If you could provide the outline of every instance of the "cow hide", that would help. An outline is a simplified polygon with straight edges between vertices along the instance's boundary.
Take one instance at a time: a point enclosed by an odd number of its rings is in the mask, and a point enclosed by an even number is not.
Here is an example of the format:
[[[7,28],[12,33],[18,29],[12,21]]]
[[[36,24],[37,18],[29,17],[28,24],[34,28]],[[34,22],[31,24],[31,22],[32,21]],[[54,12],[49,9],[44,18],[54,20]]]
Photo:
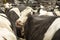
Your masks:
[[[52,26],[52,24],[55,20],[57,17],[55,16],[30,16],[28,19],[28,20],[25,26],[25,34],[26,40],[43,40],[44,37],[45,39],[45,35],[50,26],[51,24]],[[54,39],[56,36],[53,38]],[[56,33],[56,35],[57,35],[57,34]]]

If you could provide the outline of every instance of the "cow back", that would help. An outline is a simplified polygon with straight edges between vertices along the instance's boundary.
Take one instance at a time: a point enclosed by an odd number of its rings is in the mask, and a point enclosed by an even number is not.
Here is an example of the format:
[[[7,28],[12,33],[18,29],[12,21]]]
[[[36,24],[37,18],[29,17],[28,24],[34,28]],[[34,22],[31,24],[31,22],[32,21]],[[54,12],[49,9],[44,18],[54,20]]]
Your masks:
[[[25,26],[25,35],[27,40],[43,40],[44,36],[45,33],[54,20],[58,17],[54,16],[30,16],[28,19],[28,20]]]

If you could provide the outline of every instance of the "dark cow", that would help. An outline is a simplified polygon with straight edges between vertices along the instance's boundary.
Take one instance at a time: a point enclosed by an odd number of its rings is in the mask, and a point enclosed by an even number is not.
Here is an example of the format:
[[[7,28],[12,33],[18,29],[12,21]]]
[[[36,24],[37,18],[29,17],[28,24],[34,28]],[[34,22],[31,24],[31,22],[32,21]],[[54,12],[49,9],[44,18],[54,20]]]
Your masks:
[[[22,12],[21,12],[22,14],[19,19],[17,20],[18,24],[20,24],[20,25],[24,25],[25,23],[27,24],[25,25],[25,37],[26,37],[26,40],[54,40],[54,39],[58,39],[60,37],[57,34],[60,32],[58,30],[60,29],[59,25],[60,25],[59,19],[60,20],[60,18],[58,18],[58,16],[46,16],[46,15],[45,16],[32,16],[31,15],[29,16],[29,13],[31,12],[32,9],[33,8],[27,7],[27,9]],[[30,17],[28,18],[28,16]],[[26,23],[27,20],[27,23]],[[27,11],[29,11],[27,12]],[[28,10],[27,9],[28,9]],[[27,11],[26,10],[27,10]],[[28,19],[28,20],[27,19]],[[52,31],[53,31],[53,32]],[[54,35],[55,34],[55,35]]]
[[[59,28],[60,30],[59,24],[60,26],[60,21],[59,23],[60,18],[59,18],[56,16],[30,16],[30,19],[29,17],[28,21],[25,26],[25,32],[26,40],[60,40],[60,34],[59,36],[60,31]]]

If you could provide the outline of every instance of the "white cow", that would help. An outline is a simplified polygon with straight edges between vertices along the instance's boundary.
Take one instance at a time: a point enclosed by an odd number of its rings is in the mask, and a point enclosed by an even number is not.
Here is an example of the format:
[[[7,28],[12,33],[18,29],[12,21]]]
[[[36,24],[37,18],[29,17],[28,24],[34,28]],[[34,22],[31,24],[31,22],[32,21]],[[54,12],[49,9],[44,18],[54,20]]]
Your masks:
[[[10,26],[11,26],[11,24],[9,20],[8,20],[6,15],[2,13],[0,15],[0,35],[1,33],[0,38],[1,36],[0,40],[6,40],[4,39],[11,40],[17,40],[15,35]],[[18,8],[16,7],[13,8],[9,11],[14,11],[20,18],[20,12]],[[5,8],[9,8],[8,9],[12,7],[11,5],[13,4],[6,3],[5,5],[4,3]],[[8,14],[9,14],[9,13],[8,12]]]
[[[60,16],[60,11],[58,9],[54,9],[54,13],[55,12],[57,16]]]
[[[52,11],[50,12],[46,12],[48,11],[44,10],[44,6],[40,5],[40,9],[41,8],[39,12],[40,13],[39,16],[45,15],[48,16],[54,16],[53,12]],[[54,13],[58,16],[60,16],[60,11],[58,9],[59,5],[58,7],[57,4],[54,10]]]
[[[39,16],[45,15],[48,16],[54,16],[53,12],[48,12],[45,10],[44,9],[45,7],[41,5],[40,4],[40,8],[41,8],[39,12],[40,13]]]
[[[31,12],[32,15],[32,10],[34,10],[30,7],[26,7],[26,9],[21,12],[21,16],[20,17],[16,22],[17,27],[18,27],[22,28],[21,33],[22,37],[24,34],[24,25],[26,22],[28,18],[28,16]]]
[[[53,12],[47,12],[46,10],[40,9],[40,10],[39,14],[40,12],[39,16],[45,15],[48,16],[54,16]]]
[[[33,14],[31,13],[33,9],[30,7],[26,7],[26,9],[21,12],[21,16],[20,17],[17,21],[16,24],[17,24],[24,25],[27,19],[28,19],[28,16],[30,13]],[[18,26],[19,25],[17,25],[17,26]]]
[[[2,13],[0,13],[0,40],[17,40],[16,37],[13,32],[10,26],[11,26],[11,24],[9,20],[8,20],[6,15]]]

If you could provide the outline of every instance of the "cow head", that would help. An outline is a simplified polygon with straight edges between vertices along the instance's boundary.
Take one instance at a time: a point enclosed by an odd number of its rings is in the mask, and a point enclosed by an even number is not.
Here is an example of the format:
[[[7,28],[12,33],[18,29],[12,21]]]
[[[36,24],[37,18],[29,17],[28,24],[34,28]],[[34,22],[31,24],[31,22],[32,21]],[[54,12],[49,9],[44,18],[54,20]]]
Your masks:
[[[27,7],[26,9],[21,12],[21,14],[20,18],[16,21],[16,24],[19,28],[19,26],[23,26],[27,20],[28,19],[28,15],[32,12],[32,8],[31,7]]]

